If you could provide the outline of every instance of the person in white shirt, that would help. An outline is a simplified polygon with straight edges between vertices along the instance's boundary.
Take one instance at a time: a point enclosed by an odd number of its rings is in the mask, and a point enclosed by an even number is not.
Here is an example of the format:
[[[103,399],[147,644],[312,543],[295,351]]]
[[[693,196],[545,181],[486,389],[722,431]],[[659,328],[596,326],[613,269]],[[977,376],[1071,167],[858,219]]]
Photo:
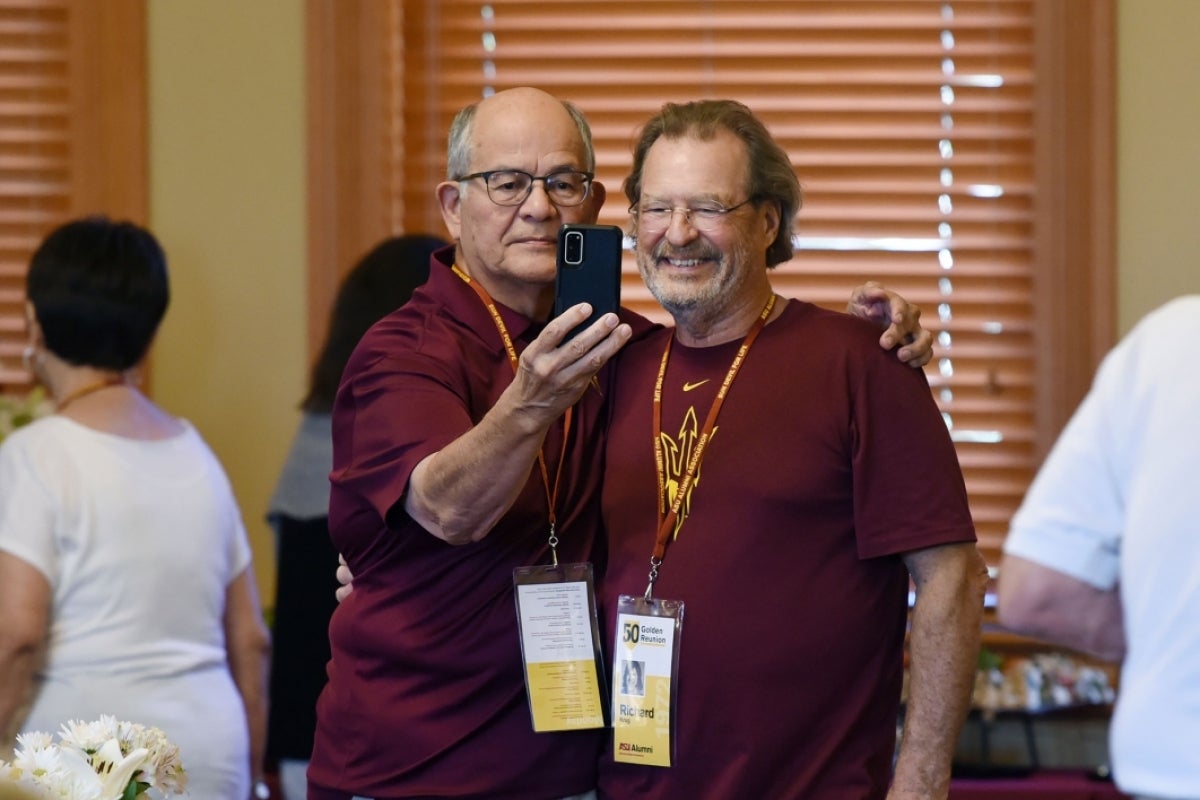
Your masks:
[[[1011,523],[998,585],[998,616],[1002,625],[1114,661],[1123,659],[1117,702],[1110,730],[1110,753],[1117,787],[1142,798],[1200,798],[1200,760],[1195,756],[1200,729],[1200,521],[1194,507],[1200,464],[1200,373],[1195,344],[1200,335],[1200,294],[1175,299],[1146,316],[1105,359],[1088,394],[1055,445]]]
[[[246,532],[229,483],[215,456],[190,424],[169,414],[140,392],[128,376],[145,356],[170,299],[165,257],[153,235],[134,224],[93,217],[71,222],[52,232],[35,252],[27,275],[28,363],[54,400],[57,412],[17,430],[0,445],[0,683],[0,749],[22,730],[54,733],[69,720],[95,720],[102,714],[160,728],[179,748],[192,800],[240,800],[248,797],[261,760],[266,718],[265,683],[269,642],[256,593]]]

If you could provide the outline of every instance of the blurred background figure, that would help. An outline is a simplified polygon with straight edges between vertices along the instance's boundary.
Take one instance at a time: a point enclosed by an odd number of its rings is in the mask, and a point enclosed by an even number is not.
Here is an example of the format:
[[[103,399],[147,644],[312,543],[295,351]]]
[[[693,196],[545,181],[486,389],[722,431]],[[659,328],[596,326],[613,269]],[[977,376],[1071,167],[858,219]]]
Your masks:
[[[169,302],[166,258],[152,234],[134,224],[93,217],[68,223],[49,234],[32,257],[26,281],[28,332],[27,364],[56,403],[56,412],[17,430],[0,445],[0,689],[0,742],[5,753],[17,731],[56,731],[64,722],[107,715],[160,728],[179,746],[194,800],[239,800],[250,796],[252,779],[260,770],[266,720],[265,694],[269,644],[251,570],[251,552],[238,508],[222,466],[191,424],[166,412],[139,391],[128,376],[145,356]]]
[[[1200,377],[1195,347],[1200,335],[1200,294],[1177,298],[1147,315],[1105,358],[1089,392],[1049,454],[1012,521],[998,582],[998,617],[1006,627],[1122,663],[1116,707],[1110,728],[1110,752],[1118,788],[1140,798],[1200,798],[1200,759],[1196,755],[1200,732],[1200,518],[1194,509],[1200,464]]]
[[[268,519],[277,536],[277,586],[274,610],[274,651],[270,682],[268,762],[278,765],[281,786],[286,800],[303,800],[306,794],[306,768],[312,749],[316,718],[316,701],[326,681],[325,667],[330,658],[328,626],[336,601],[338,555],[330,540],[327,525],[329,474],[332,467],[331,410],[342,372],[355,346],[371,325],[405,303],[428,276],[430,254],[447,243],[433,236],[405,235],[386,239],[365,255],[343,279],[330,316],[328,333],[312,371],[310,385],[301,407],[304,413],[269,505]]]

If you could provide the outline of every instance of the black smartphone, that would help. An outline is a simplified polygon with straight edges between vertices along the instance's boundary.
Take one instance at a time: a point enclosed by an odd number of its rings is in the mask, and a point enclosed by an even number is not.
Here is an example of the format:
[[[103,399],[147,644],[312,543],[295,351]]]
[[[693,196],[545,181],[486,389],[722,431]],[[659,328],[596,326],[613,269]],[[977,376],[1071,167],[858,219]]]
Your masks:
[[[577,304],[585,301],[592,306],[592,315],[566,335],[565,342],[593,323],[605,313],[617,311],[620,303],[620,279],[623,233],[619,227],[610,225],[566,224],[559,229],[557,249],[557,263],[554,317]]]

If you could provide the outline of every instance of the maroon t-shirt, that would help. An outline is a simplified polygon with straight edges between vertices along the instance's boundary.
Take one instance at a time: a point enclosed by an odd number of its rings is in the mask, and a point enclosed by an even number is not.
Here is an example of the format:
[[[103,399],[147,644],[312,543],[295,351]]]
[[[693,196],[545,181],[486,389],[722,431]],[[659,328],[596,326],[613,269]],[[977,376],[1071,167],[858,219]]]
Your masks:
[[[452,248],[435,254],[428,283],[405,306],[370,329],[346,367],[333,414],[334,459],[329,518],[332,538],[355,575],[354,592],[332,615],[329,682],[318,704],[318,727],[309,778],[321,798],[353,793],[374,798],[424,797],[557,798],[592,789],[601,732],[533,733],[524,687],[512,579],[515,567],[549,562],[547,497],[537,467],[511,509],[482,541],[456,548],[432,536],[403,513],[403,497],[414,466],[476,425],[513,378],[512,368],[490,314],[472,289],[451,272]],[[602,394],[589,389],[575,410],[558,497],[559,559],[566,562],[594,560],[600,530],[598,507],[602,455]],[[498,304],[518,352],[535,337],[541,326]],[[551,477],[558,469],[562,424],[553,427],[543,447]]]
[[[878,346],[877,327],[794,300],[754,343],[726,399],[685,509],[688,515],[666,552],[654,596],[685,602],[677,703],[677,757],[670,768],[614,763],[610,736],[600,763],[600,794],[615,798],[811,798],[847,800],[884,797],[890,774],[901,682],[908,574],[898,554],[943,543],[975,540],[957,456],[922,372],[905,366]],[[603,508],[609,543],[609,567],[603,590],[606,646],[611,647],[616,595],[644,593],[656,528],[657,485],[652,440],[652,394],[668,330],[624,349],[612,391]],[[662,435],[670,479],[678,480],[715,396],[741,343],[696,349],[674,344],[663,389]]]

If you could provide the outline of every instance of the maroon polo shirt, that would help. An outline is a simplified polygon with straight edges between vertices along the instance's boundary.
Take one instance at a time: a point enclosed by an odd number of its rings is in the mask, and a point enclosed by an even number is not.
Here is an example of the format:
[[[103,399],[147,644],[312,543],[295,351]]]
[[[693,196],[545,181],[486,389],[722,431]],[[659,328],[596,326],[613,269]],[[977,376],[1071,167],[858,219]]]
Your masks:
[[[329,520],[332,538],[355,575],[354,592],[332,615],[329,683],[318,703],[318,726],[309,776],[320,798],[352,793],[374,798],[424,797],[555,798],[591,790],[601,732],[533,733],[524,686],[511,576],[515,567],[548,562],[548,506],[540,472],[535,466],[513,507],[481,542],[453,547],[429,534],[403,512],[403,499],[414,466],[476,425],[513,379],[512,367],[490,314],[472,289],[449,269],[455,252],[450,248],[435,253],[429,280],[404,307],[380,321],[365,336],[347,365],[333,412],[334,455]],[[574,411],[558,498],[559,558],[567,562],[593,560],[600,537],[599,494],[603,457],[601,392],[588,390]],[[518,352],[534,339],[542,326],[497,303]],[[543,448],[551,476],[558,470],[562,422],[552,427]]]

